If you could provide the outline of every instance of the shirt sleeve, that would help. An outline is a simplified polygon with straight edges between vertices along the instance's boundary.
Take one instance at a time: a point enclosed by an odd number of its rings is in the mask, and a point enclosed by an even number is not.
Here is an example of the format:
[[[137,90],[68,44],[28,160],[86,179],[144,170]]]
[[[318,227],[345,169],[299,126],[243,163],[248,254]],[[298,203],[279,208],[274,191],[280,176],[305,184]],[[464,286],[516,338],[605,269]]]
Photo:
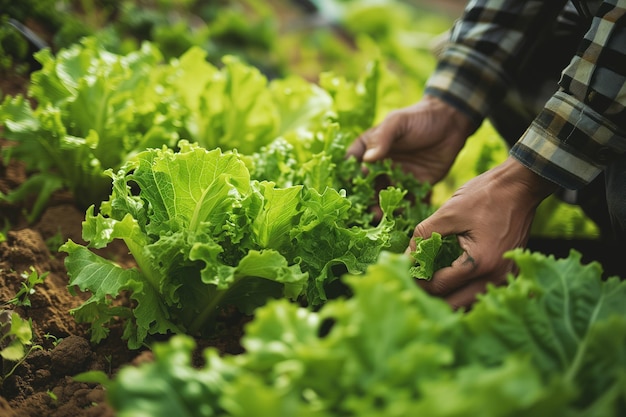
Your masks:
[[[565,0],[536,1],[510,0],[475,0],[469,2],[462,16],[453,26],[449,41],[441,55],[436,69],[426,84],[425,93],[442,99],[466,114],[478,125],[503,98],[524,58],[545,30],[553,23],[564,6]]]
[[[569,66],[563,71],[558,91],[553,95],[525,133],[511,150],[511,155],[536,173],[568,189],[578,189],[590,182],[615,159],[626,151],[626,0],[613,0],[603,2]]]

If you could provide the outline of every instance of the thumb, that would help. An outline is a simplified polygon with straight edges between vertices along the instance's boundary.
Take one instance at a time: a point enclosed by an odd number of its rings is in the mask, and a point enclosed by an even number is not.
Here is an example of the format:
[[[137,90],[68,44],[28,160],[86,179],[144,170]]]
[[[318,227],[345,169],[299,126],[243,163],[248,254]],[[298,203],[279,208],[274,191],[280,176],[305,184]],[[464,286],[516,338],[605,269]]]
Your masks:
[[[386,153],[387,150],[383,149],[383,147],[377,144],[374,145],[374,146],[366,149],[363,155],[363,161],[368,162],[372,162],[376,161],[385,157]]]
[[[468,289],[464,292],[458,291],[479,275],[475,259],[471,256],[463,245],[461,245],[463,250],[460,256],[452,262],[450,266],[442,268],[434,272],[432,277],[429,281],[420,280],[419,285],[425,290],[431,294],[438,296],[445,296],[449,297],[456,293],[456,295],[449,300],[454,304],[467,305],[472,299],[473,292]],[[433,232],[439,233],[443,236],[448,236],[460,233],[452,224],[452,222],[446,220],[441,216],[433,215],[417,225],[414,231],[414,237],[429,238]],[[407,252],[416,250],[416,246],[415,239],[411,239],[410,247]]]
[[[396,129],[392,123],[383,121],[380,125],[365,132],[360,139],[364,145],[365,149],[362,160],[366,162],[373,162],[385,158],[389,151],[394,140]]]
[[[381,149],[379,142],[379,137],[377,133],[378,127],[373,127],[363,133],[347,148],[347,156],[354,156],[357,160],[371,162],[381,159],[385,156],[387,149]]]
[[[418,224],[414,229],[413,238],[420,238],[427,239],[432,236],[433,232],[437,232],[442,236],[446,236],[458,233],[453,226],[453,222],[446,221],[436,212]],[[415,250],[415,239],[411,239],[410,245],[412,250]]]

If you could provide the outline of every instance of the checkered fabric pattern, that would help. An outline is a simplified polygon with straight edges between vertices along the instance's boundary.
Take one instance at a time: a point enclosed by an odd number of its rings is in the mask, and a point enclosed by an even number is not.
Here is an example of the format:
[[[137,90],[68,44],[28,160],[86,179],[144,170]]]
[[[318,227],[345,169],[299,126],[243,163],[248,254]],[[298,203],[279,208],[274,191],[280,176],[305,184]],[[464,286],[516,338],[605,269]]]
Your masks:
[[[626,150],[626,0],[599,1],[589,28],[569,66],[563,70],[558,89],[522,137],[511,149],[511,155],[535,172],[566,188],[577,189],[590,182],[609,164]],[[475,0],[468,3],[464,14],[454,26],[447,46],[441,56],[437,68],[426,85],[426,93],[440,97],[468,115],[478,125],[503,98],[514,73],[543,29],[555,20],[567,1]]]

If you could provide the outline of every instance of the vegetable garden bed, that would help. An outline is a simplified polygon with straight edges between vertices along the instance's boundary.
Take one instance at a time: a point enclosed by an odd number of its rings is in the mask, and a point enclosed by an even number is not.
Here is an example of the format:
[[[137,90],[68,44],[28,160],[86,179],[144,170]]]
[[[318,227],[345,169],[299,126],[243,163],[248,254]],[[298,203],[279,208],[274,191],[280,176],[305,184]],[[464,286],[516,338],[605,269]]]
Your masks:
[[[112,416],[114,411],[106,404],[103,390],[99,385],[75,382],[72,377],[81,372],[98,369],[113,374],[120,366],[142,360],[144,349],[130,350],[122,340],[119,326],[112,326],[111,337],[99,344],[90,344],[88,325],[78,324],[69,311],[76,308],[84,297],[75,297],[70,295],[67,288],[67,277],[62,255],[53,249],[60,238],[69,238],[81,241],[81,222],[85,214],[76,209],[74,201],[66,194],[55,195],[36,225],[26,226],[18,221],[0,245],[0,268],[3,278],[0,282],[0,296],[2,300],[10,300],[18,292],[23,281],[21,271],[30,271],[31,266],[37,271],[50,273],[29,297],[31,305],[14,308],[17,313],[32,321],[33,343],[38,345],[3,383],[0,400],[0,415],[8,416]],[[240,341],[242,325],[247,319],[240,315],[224,316],[224,329],[209,340],[199,340],[200,346],[217,346],[222,352],[241,353]],[[24,172],[18,163],[2,167],[1,186],[23,182]],[[116,259],[122,264],[132,263],[123,244],[110,249],[106,256]],[[6,218],[19,219],[19,207],[2,206],[2,213]],[[5,360],[3,373],[8,373],[14,363]]]
[[[42,69],[32,78],[15,69],[2,83],[0,187],[0,217],[6,221],[0,244],[0,292],[3,359],[0,416],[102,416],[129,415],[231,416],[440,415],[521,415],[619,416],[626,410],[626,313],[621,305],[626,289],[616,278],[605,285],[597,264],[583,267],[564,238],[548,248],[570,257],[560,262],[527,252],[514,254],[523,276],[516,285],[494,290],[469,313],[453,312],[441,301],[423,294],[413,282],[407,260],[400,258],[414,225],[431,211],[429,186],[412,181],[386,163],[370,166],[366,176],[356,162],[344,159],[346,144],[391,109],[414,100],[431,62],[426,48],[400,42],[414,24],[405,9],[387,6],[351,10],[331,25],[306,30],[303,37],[282,36],[280,46],[302,46],[294,56],[266,49],[266,59],[254,48],[241,54],[255,65],[223,53],[237,49],[228,42],[207,47],[180,26],[172,25],[173,35],[154,29],[152,42],[142,44],[127,39],[112,53],[91,37],[36,55]],[[254,20],[257,40],[241,26],[240,5],[267,19],[266,2],[229,2],[211,32],[214,40],[235,39],[262,49],[277,41],[269,20]],[[134,2],[125,2],[127,16],[111,14],[105,1],[102,9],[81,10],[94,26],[116,18],[130,26]],[[281,19],[305,23],[285,2],[278,2]],[[470,171],[495,163],[496,156],[483,154]],[[330,39],[342,39],[321,51],[303,46]],[[161,2],[190,12],[196,2]],[[147,13],[140,15],[156,25],[163,18]],[[325,71],[329,68],[347,70],[345,75]],[[571,271],[573,278],[567,281],[561,270]],[[381,205],[378,217],[369,207]],[[396,34],[385,24],[395,21]],[[348,64],[345,50],[355,53]],[[577,309],[563,304],[572,299]],[[585,263],[595,257],[586,251]]]

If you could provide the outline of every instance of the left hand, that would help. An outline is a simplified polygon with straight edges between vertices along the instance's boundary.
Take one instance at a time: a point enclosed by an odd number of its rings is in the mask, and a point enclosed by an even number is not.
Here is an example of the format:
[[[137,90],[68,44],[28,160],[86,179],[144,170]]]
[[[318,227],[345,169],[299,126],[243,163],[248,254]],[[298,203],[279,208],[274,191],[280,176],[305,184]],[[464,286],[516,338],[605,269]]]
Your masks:
[[[502,257],[505,252],[517,247],[525,247],[536,208],[540,202],[556,189],[556,185],[534,173],[510,156],[505,162],[469,181],[457,190],[455,194],[432,215],[416,226],[414,236],[429,238],[434,231],[444,235],[456,235],[464,252],[450,267],[443,268],[436,272],[430,281],[420,281],[420,285],[431,294],[443,297],[454,307],[469,306],[474,302],[477,294],[485,291],[488,283],[500,284],[504,282],[508,273],[513,271],[513,262]],[[407,251],[416,250],[413,238]]]

